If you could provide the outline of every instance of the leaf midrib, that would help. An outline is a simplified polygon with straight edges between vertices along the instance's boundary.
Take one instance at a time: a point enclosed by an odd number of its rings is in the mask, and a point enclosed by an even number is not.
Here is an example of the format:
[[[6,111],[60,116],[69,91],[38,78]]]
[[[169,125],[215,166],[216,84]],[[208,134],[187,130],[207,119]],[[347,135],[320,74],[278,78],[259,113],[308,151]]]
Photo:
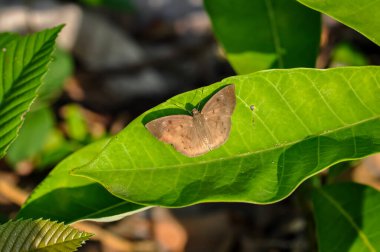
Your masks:
[[[83,244],[81,243],[77,244],[78,240],[79,242],[83,242],[85,241],[92,236],[94,235],[90,234],[89,234],[85,232],[74,229],[72,229],[82,234],[79,235],[83,235],[83,236],[72,238],[74,239],[65,240],[63,241],[50,244],[49,244],[45,246],[35,248],[31,251],[41,251],[50,248],[61,247],[67,244],[71,245],[71,244],[78,248]]]
[[[106,172],[117,171],[127,171],[148,170],[167,169],[183,167],[192,166],[202,164],[206,164],[223,161],[224,160],[229,160],[233,159],[266,152],[284,148],[304,141],[304,137],[302,140],[292,141],[294,142],[288,142],[284,144],[277,145],[273,147],[261,150],[254,151],[250,151],[245,153],[237,154],[232,156],[226,157],[222,157],[217,159],[202,161],[195,163],[178,164],[174,165],[148,167],[144,168],[134,168],[122,169],[124,168],[113,169],[99,170],[91,169],[92,172],[97,171],[97,172],[102,171]],[[356,126],[370,121],[379,119],[380,116],[375,116],[355,123],[346,125],[335,129],[336,130],[326,130],[326,133],[319,134],[317,137],[323,136],[338,132],[342,130]]]

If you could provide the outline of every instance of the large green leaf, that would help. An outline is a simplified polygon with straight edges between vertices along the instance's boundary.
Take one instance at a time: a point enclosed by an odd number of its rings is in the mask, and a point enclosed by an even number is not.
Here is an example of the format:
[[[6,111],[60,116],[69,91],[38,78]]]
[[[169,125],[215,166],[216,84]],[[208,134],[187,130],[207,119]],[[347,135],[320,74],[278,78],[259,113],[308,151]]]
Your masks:
[[[327,186],[316,190],[313,194],[313,200],[317,229],[319,247],[319,251],[323,252],[358,251],[380,251],[380,234],[379,230],[380,224],[380,217],[378,211],[380,203],[380,195],[379,191],[367,186],[351,183],[346,183]]]
[[[202,89],[182,94],[146,112],[131,123],[120,133],[116,135],[97,157],[90,163],[73,171],[74,174],[91,178],[101,183],[112,193],[124,199],[145,204],[169,206],[182,206],[199,202],[220,201],[239,201],[257,203],[269,203],[280,200],[289,195],[301,182],[333,164],[343,160],[360,158],[380,150],[380,67],[348,67],[325,70],[307,69],[269,70],[242,76],[231,77]],[[236,86],[237,105],[232,118],[232,129],[228,141],[220,148],[196,158],[188,158],[175,151],[170,145],[160,142],[148,132],[144,126],[149,120],[166,115],[180,113],[176,105],[193,101],[197,102],[222,86],[232,83]]]
[[[296,0],[301,3],[311,8],[321,12],[330,16],[341,22],[346,25],[356,30],[380,46],[380,19],[378,18],[380,14],[380,1],[356,0]]]
[[[47,66],[50,60],[50,56],[54,48],[56,36],[62,28],[61,26],[47,30],[27,36],[19,38],[17,36],[7,35],[13,38],[0,41],[9,41],[3,43],[0,52],[0,145],[0,158],[4,156],[6,151],[10,144],[15,138],[19,129],[22,124],[24,116],[36,96],[36,92],[41,84],[41,78],[47,71]]]
[[[216,36],[225,49],[228,60],[238,74],[245,74],[264,69],[273,68],[314,67],[318,51],[320,34],[320,14],[305,7],[295,1],[283,0],[242,0],[238,1],[222,0],[205,0],[204,3],[212,22],[214,31]]]
[[[18,218],[47,218],[66,222],[67,223],[85,219],[100,220],[106,220],[117,219],[134,212],[145,210],[144,206],[139,205],[124,201],[112,195],[104,188],[98,184],[90,180],[83,178],[69,175],[70,169],[85,164],[95,157],[108,141],[104,140],[89,145],[73,154],[57,165],[49,175],[33,192],[18,214]]]
[[[64,224],[46,220],[21,220],[9,222],[0,226],[0,251],[5,252],[27,251],[40,252],[68,252],[77,251],[77,248],[81,246],[87,240],[93,235],[89,233],[82,232]]]

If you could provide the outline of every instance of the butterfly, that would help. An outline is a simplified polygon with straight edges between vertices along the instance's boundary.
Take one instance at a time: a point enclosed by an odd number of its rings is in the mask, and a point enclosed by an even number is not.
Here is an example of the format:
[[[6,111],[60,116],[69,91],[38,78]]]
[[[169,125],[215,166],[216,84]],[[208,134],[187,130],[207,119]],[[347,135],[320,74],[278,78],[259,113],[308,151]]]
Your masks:
[[[189,157],[199,156],[219,147],[225,143],[229,137],[231,126],[231,117],[236,105],[235,86],[232,84],[226,86],[213,95],[206,103],[200,112],[195,107],[192,111],[192,116],[188,115],[171,115],[155,119],[147,123],[145,126],[158,140],[172,145],[179,152]]]

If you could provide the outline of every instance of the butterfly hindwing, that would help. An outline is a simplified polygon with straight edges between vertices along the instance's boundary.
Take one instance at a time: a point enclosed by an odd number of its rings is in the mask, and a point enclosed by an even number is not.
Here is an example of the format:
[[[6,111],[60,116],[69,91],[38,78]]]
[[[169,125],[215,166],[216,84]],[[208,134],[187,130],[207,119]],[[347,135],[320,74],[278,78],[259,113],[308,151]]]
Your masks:
[[[176,150],[182,153],[187,156],[196,156],[206,152],[209,150],[202,142],[199,138],[194,126],[193,117],[185,115],[172,115],[156,119],[146,124],[146,128],[157,138],[161,141],[167,143],[172,144]]]

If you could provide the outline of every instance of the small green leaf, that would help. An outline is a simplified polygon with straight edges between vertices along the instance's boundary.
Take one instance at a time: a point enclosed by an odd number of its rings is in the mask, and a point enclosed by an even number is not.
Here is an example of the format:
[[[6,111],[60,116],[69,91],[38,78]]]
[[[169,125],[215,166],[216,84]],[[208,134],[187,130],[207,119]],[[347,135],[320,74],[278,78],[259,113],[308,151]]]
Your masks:
[[[89,233],[80,231],[62,223],[59,223],[47,220],[33,220],[30,219],[24,220],[11,221],[0,226],[0,251],[4,252],[25,251],[33,251],[37,252],[42,251],[49,252],[47,251],[68,252],[75,251],[87,240],[93,235]]]
[[[47,71],[47,66],[51,58],[50,56],[54,48],[56,38],[62,26],[54,28],[16,39],[12,39],[7,43],[3,43],[0,53],[0,146],[0,159],[4,156],[8,147],[16,137],[24,119],[24,115],[29,109],[36,96],[36,92],[42,82],[41,78]]]
[[[182,206],[202,202],[225,201],[233,201],[257,203],[271,203],[285,198],[302,182],[326,168],[341,161],[360,158],[380,151],[380,67],[352,67],[323,70],[309,69],[269,70],[241,76],[230,77],[219,83],[197,90],[179,95],[146,112],[129,124],[124,130],[114,137],[92,162],[74,170],[72,173],[90,178],[100,183],[116,196],[136,203],[167,206]],[[194,158],[187,157],[175,151],[172,146],[157,140],[144,126],[149,120],[171,114],[187,113],[178,109],[175,105],[207,100],[207,96],[213,93],[220,87],[231,83],[235,84],[237,103],[232,118],[232,129],[228,140],[223,146],[204,155]]]
[[[356,0],[299,0],[297,1],[311,8],[321,12],[328,15],[359,32],[374,42],[378,45],[380,45],[380,19],[378,18],[380,13],[380,1]]]
[[[361,52],[354,48],[351,44],[345,43],[341,43],[337,45],[336,45],[332,52],[330,66],[332,67],[347,66],[364,66],[369,64],[368,60],[365,57]]]
[[[225,49],[228,60],[238,74],[245,74],[264,69],[273,68],[314,67],[318,51],[320,36],[320,14],[305,7],[295,1],[283,0],[242,0],[238,1],[222,0],[205,0],[204,3],[213,25],[213,29],[216,36]]]
[[[103,187],[91,180],[84,178],[69,175],[69,172],[72,168],[83,165],[92,160],[104,147],[108,141],[102,140],[87,146],[71,155],[54,168],[47,178],[36,188],[18,213],[18,218],[40,218],[40,217],[53,219],[70,223],[79,220],[89,219],[94,220],[114,220],[135,212],[145,210],[146,207],[125,201],[112,195]]]
[[[315,216],[316,221],[319,247],[319,251],[323,252],[358,251],[370,251],[374,252],[380,250],[380,234],[379,230],[380,224],[380,220],[378,211],[380,199],[380,192],[368,186],[351,183],[342,183],[328,186],[316,189],[313,195],[313,200]]]
[[[64,107],[63,112],[63,116],[65,120],[65,123],[67,134],[70,138],[79,141],[85,141],[89,134],[89,130],[82,111],[80,106],[75,104],[69,104]]]

